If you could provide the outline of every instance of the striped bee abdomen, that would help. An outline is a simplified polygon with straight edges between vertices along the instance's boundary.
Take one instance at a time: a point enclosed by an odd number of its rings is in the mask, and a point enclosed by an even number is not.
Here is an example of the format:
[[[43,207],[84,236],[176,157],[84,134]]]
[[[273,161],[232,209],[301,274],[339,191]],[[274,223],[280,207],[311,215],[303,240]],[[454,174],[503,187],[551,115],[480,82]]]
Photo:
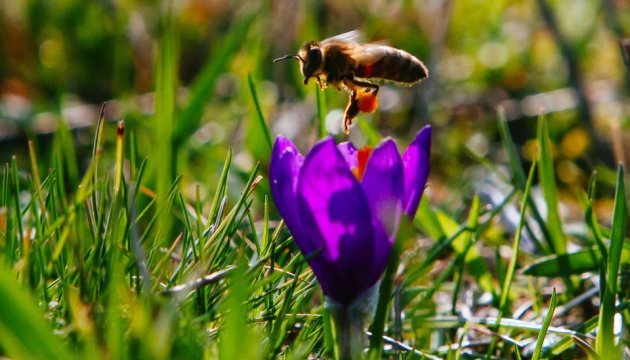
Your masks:
[[[382,45],[377,45],[380,55],[378,59],[369,65],[359,63],[355,70],[355,76],[360,78],[371,79],[382,79],[410,85],[418,82],[428,76],[428,70],[421,61],[405,51]]]

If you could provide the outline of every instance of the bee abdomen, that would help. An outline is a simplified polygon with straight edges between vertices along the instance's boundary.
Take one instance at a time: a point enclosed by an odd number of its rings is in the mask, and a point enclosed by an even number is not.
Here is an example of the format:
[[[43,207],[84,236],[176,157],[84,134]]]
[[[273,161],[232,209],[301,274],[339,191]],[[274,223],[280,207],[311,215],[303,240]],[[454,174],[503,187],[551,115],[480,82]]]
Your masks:
[[[362,65],[358,67],[355,72],[356,77],[367,78],[381,79],[408,84],[412,84],[420,81],[428,76],[428,70],[422,62],[412,55],[402,50],[388,47],[384,55],[377,61],[370,65]]]

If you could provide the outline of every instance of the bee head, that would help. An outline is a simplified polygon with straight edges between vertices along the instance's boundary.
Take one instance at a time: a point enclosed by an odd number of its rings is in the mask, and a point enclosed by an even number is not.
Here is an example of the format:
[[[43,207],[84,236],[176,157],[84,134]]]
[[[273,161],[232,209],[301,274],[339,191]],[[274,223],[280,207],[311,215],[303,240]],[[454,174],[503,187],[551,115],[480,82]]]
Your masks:
[[[323,62],[323,57],[322,52],[319,46],[316,42],[309,42],[304,45],[296,55],[287,55],[273,60],[274,63],[280,61],[294,58],[301,62],[301,69],[304,79],[304,84],[306,85],[309,79],[317,75],[321,70]]]
[[[304,84],[306,85],[311,77],[314,77],[318,71],[322,68],[323,58],[322,52],[320,48],[317,43],[313,42],[309,42],[303,46],[298,55],[302,60],[302,64],[301,71],[303,75],[304,79]]]

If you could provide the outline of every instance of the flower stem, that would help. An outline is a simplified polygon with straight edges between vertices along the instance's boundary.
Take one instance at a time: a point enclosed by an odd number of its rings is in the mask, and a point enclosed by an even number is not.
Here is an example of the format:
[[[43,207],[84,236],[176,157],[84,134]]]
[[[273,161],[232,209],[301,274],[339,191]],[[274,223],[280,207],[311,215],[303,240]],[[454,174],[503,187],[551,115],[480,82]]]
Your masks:
[[[348,307],[344,307],[331,312],[335,326],[337,349],[337,357],[341,360],[355,360],[363,358],[363,350],[366,338],[363,318],[355,312],[353,313]]]
[[[336,344],[335,357],[340,360],[359,360],[364,359],[364,349],[367,341],[366,328],[366,322],[373,316],[380,286],[380,281],[375,285],[365,291],[354,300],[351,304],[347,305],[341,304],[330,298],[326,298],[326,307],[330,313],[333,319],[335,327],[335,340]]]

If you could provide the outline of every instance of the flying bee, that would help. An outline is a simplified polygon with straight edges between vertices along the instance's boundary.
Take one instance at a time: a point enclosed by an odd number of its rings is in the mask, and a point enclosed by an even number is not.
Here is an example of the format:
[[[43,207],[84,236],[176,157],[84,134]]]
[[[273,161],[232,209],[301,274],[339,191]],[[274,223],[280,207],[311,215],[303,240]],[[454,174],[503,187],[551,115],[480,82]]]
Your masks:
[[[361,112],[374,112],[378,106],[377,97],[379,87],[375,82],[391,82],[400,86],[411,86],[428,77],[428,71],[422,61],[405,51],[385,45],[376,43],[360,44],[357,40],[360,35],[358,31],[352,31],[323,40],[319,43],[314,41],[308,42],[294,55],[288,55],[275,59],[274,63],[282,60],[295,59],[301,63],[301,72],[304,78],[304,85],[308,84],[309,79],[315,78],[322,90],[329,85],[349,92],[349,101],[344,114],[344,130],[347,135],[354,118]]]

